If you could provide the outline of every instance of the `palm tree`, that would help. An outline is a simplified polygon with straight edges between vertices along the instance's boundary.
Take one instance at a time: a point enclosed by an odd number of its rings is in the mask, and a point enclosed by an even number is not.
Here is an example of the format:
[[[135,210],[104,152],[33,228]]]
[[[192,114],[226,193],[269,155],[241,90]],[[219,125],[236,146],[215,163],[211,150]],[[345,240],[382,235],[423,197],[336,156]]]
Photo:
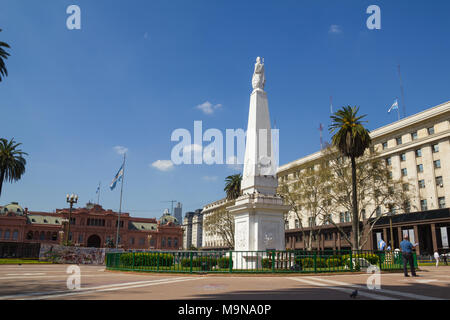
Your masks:
[[[7,59],[9,55],[2,47],[9,48],[11,47],[6,43],[1,41],[0,42],[0,82],[2,81],[2,77],[3,78],[8,75],[8,74],[4,60],[6,60]],[[0,33],[2,30],[3,29],[0,29]]]
[[[359,221],[356,186],[356,159],[362,156],[371,143],[369,131],[361,124],[366,121],[360,121],[366,115],[358,116],[359,107],[346,106],[339,110],[333,115],[331,117],[332,123],[329,127],[330,133],[335,133],[332,138],[332,144],[337,147],[341,154],[351,159],[352,173],[352,219],[353,245],[354,250],[359,250]]]
[[[2,192],[2,186],[4,181],[10,181],[8,182],[18,181],[24,173],[25,169],[26,161],[23,156],[28,154],[17,148],[22,144],[14,142],[14,138],[9,141],[3,138],[0,138],[0,197]]]
[[[226,191],[226,196],[227,200],[232,200],[236,199],[240,196],[242,175],[240,174],[234,174],[236,175],[231,175],[225,178],[226,185],[224,189],[225,193]]]

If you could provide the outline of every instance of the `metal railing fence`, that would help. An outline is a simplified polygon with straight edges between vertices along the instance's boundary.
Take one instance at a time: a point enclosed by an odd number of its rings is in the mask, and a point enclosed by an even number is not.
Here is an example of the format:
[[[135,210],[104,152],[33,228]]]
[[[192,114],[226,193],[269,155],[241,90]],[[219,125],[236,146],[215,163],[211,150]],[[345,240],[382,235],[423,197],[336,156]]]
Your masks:
[[[163,251],[113,252],[106,254],[106,268],[111,270],[157,272],[188,273],[323,273],[346,272],[356,272],[366,270],[370,265],[375,265],[381,270],[403,270],[403,264],[401,252],[376,251],[359,250],[355,251],[346,250],[336,251],[308,251],[288,250],[286,251]],[[414,263],[417,268],[417,261],[414,253]]]

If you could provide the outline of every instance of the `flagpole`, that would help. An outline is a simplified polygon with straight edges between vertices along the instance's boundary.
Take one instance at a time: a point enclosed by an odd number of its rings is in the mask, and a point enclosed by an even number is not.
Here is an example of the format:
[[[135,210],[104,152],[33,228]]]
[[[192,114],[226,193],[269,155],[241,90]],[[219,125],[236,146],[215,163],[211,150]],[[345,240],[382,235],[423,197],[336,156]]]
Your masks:
[[[118,217],[117,231],[116,240],[116,249],[118,249],[119,239],[120,221],[121,210],[122,204],[123,186],[124,181],[125,169],[125,165],[126,153],[124,153],[124,157],[122,169],[123,169],[122,179],[121,184],[120,203]]]
[[[101,182],[99,182],[98,194],[98,198],[97,205],[99,205],[100,191]]]
[[[397,106],[398,120],[400,120],[400,116],[398,102],[398,96],[396,102],[397,100]]]

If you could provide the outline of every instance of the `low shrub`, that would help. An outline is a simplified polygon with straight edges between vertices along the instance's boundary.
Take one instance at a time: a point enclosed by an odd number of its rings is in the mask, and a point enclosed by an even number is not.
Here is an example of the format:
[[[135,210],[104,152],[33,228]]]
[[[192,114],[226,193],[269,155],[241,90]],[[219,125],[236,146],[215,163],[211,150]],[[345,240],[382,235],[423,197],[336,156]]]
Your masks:
[[[143,253],[138,252],[134,253],[127,253],[121,254],[120,259],[120,263],[125,266],[157,266],[159,261],[159,266],[167,266],[169,267],[173,265],[174,258],[172,254],[160,253]],[[132,262],[134,258],[134,263]]]
[[[226,257],[222,257],[217,260],[219,268],[229,268],[230,266],[230,258]],[[231,259],[231,265],[233,265],[233,261]]]
[[[264,258],[261,260],[262,268],[272,268],[272,261],[268,258]]]
[[[340,258],[337,258],[331,257],[327,259],[326,262],[327,267],[336,267],[341,266],[341,262],[342,263]]]

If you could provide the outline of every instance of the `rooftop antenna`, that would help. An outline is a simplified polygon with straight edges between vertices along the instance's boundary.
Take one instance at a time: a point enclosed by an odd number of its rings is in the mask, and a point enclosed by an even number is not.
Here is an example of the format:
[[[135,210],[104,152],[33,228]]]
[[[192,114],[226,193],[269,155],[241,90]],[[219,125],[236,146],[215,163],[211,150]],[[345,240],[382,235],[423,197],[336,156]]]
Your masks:
[[[332,96],[330,96],[330,113],[333,114],[333,107],[332,100]]]
[[[401,95],[402,99],[402,107],[403,117],[406,117],[406,109],[404,96],[404,92],[402,80],[401,75],[400,64],[398,64],[398,72],[400,84]]]
[[[176,201],[177,203],[177,200],[170,200],[168,201],[160,201],[163,202],[171,202],[171,213],[169,214],[173,215],[173,205]]]

